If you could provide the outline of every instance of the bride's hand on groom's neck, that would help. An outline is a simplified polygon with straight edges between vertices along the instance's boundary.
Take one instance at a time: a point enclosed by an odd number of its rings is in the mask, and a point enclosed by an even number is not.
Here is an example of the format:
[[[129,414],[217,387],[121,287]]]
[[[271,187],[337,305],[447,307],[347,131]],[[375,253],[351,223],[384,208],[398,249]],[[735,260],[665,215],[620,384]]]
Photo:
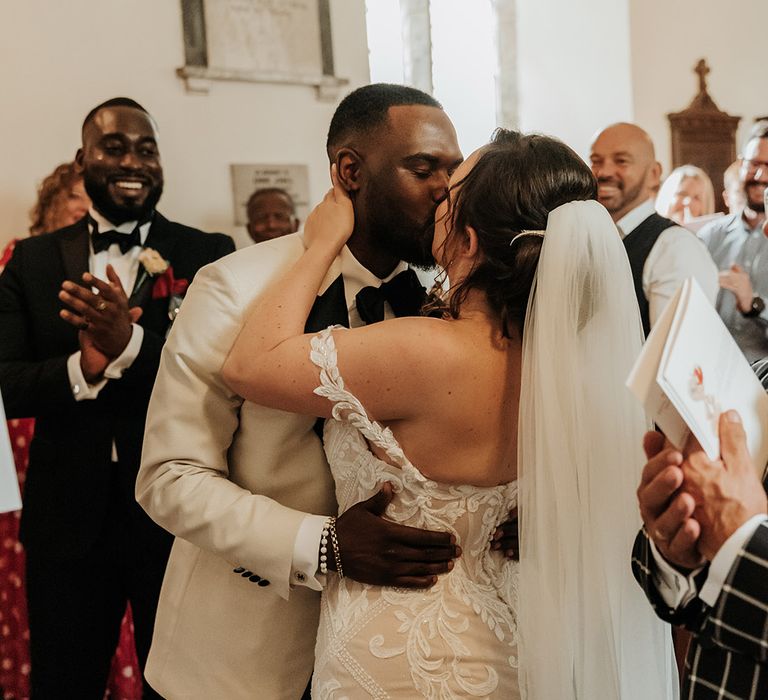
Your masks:
[[[350,508],[337,518],[336,529],[344,575],[359,582],[382,586],[414,588],[426,588],[435,584],[438,576],[451,570],[455,559],[461,555],[461,550],[451,533],[423,530],[400,525],[386,520],[383,516],[393,496],[392,485],[386,482],[374,496]],[[329,557],[328,568],[335,568],[333,557]]]
[[[304,240],[306,248],[321,246],[331,248],[335,254],[343,247],[353,232],[354,226],[354,211],[350,197],[337,176],[335,163],[331,169],[332,187],[325,195],[323,199],[310,213],[304,225]]]

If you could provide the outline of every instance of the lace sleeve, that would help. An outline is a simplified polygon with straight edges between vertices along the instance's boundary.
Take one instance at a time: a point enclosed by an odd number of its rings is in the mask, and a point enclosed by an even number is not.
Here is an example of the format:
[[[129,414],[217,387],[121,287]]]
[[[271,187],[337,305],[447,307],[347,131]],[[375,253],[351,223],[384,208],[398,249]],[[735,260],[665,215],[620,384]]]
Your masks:
[[[333,330],[348,330],[340,326],[332,326],[320,332],[311,339],[310,360],[320,369],[319,378],[320,383],[313,393],[326,398],[334,404],[332,415],[334,419],[348,423],[353,426],[371,443],[384,450],[390,459],[401,467],[410,464],[389,428],[382,427],[379,423],[371,420],[361,402],[350,392],[346,389],[337,365],[337,352],[333,336]]]

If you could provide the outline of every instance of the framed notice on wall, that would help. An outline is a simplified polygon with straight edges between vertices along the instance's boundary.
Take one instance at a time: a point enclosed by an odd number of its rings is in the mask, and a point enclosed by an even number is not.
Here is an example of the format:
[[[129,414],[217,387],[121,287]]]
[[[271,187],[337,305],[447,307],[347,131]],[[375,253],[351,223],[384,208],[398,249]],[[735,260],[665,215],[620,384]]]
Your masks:
[[[188,88],[194,91],[207,91],[207,80],[234,80],[250,82],[274,82],[312,85],[317,87],[321,96],[335,96],[337,86],[349,82],[335,77],[331,32],[329,0],[182,0],[182,7],[185,49],[185,66],[176,72],[187,81]]]
[[[248,200],[253,192],[259,189],[277,187],[287,191],[291,196],[295,204],[297,217],[304,222],[309,212],[309,199],[308,166],[301,164],[232,164],[231,169],[234,203],[234,217],[236,225],[243,225],[247,224],[246,205]]]

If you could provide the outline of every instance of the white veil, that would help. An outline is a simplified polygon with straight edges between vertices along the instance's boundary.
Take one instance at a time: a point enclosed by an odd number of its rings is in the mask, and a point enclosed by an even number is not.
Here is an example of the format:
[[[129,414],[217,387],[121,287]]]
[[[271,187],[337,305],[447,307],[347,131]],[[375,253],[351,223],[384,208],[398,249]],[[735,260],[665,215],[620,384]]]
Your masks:
[[[628,259],[615,227],[606,210],[595,201],[566,203],[550,213],[524,329],[518,452],[520,539],[520,681],[523,697],[532,700],[661,700],[677,697],[677,680],[669,626],[659,621],[630,572],[632,542],[641,524],[635,494],[644,460],[641,443],[647,424],[642,410],[625,387],[625,380],[642,344],[642,330]]]

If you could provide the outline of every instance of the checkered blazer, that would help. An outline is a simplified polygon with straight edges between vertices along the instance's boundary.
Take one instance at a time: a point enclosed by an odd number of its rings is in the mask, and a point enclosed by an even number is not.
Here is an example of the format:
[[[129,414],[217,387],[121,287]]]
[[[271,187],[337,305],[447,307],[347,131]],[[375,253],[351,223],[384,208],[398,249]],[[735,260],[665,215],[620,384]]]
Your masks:
[[[681,608],[671,610],[661,597],[653,581],[654,560],[647,535],[641,530],[635,541],[632,558],[633,572],[659,617],[675,625],[683,625],[694,634],[686,661],[687,674],[682,696],[683,700],[768,700],[768,521],[761,524],[736,558],[714,607],[709,607],[697,597]],[[752,365],[756,374],[768,392],[768,357]],[[696,579],[699,589],[706,577],[706,568]]]

